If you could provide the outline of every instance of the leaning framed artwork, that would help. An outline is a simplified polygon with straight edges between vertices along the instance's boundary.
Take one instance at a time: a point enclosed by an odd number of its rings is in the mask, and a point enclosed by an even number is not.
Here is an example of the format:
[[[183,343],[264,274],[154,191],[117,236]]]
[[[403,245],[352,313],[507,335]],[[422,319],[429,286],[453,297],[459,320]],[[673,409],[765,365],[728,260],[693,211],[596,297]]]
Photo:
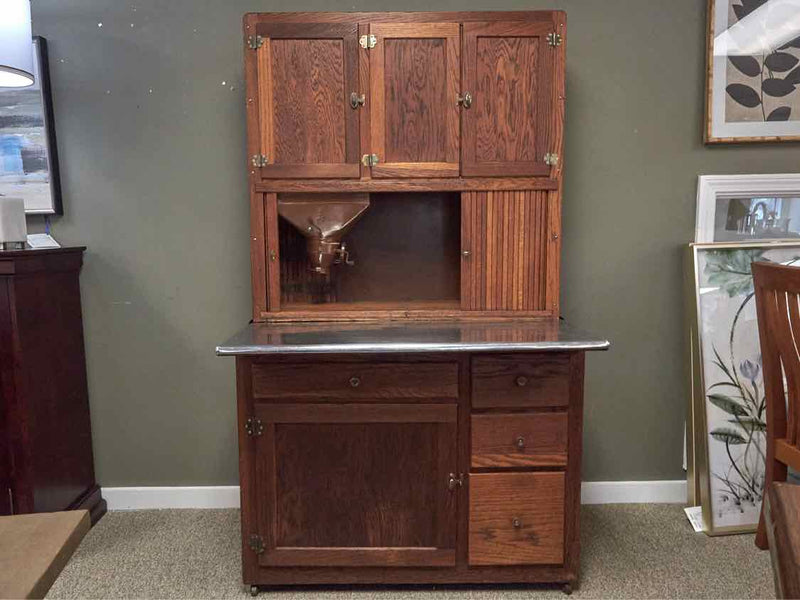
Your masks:
[[[703,175],[698,178],[696,228],[694,241],[698,243],[721,242],[749,242],[787,240],[800,242],[800,174],[728,175]]]
[[[33,41],[35,84],[26,88],[0,88],[0,196],[24,198],[26,214],[63,215],[53,108],[50,87],[46,39],[36,36]]]
[[[800,139],[800,0],[708,0],[707,62],[705,143],[771,142]]]
[[[714,535],[755,531],[758,522],[764,490],[765,468],[765,401],[751,263],[755,261],[769,261],[782,264],[800,264],[800,243],[777,242],[773,243],[691,244],[688,253],[688,297],[692,366],[692,387],[690,412],[689,454],[693,459],[693,479],[689,488],[698,490],[707,534]]]

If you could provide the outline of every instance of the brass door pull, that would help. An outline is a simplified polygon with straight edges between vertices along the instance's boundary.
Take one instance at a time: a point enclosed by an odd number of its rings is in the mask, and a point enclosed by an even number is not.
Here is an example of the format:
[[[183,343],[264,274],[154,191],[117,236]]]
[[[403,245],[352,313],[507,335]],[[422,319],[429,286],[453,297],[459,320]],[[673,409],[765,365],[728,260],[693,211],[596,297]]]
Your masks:
[[[471,256],[471,252],[468,250],[464,250],[463,252],[462,250],[462,255],[464,258],[468,258]]]
[[[457,97],[457,104],[465,109],[470,109],[472,102],[472,98],[471,93],[467,92]]]
[[[518,387],[525,387],[528,381],[528,378],[524,376],[518,376],[515,381],[515,382]]]
[[[513,519],[512,517],[512,526],[516,529],[518,529],[522,527],[522,525],[521,521],[518,517],[514,517]]]
[[[359,377],[354,376],[350,378],[349,382],[351,386],[351,387],[356,388],[360,385],[361,381]]]
[[[516,438],[516,445],[519,450],[523,450],[525,447],[525,442],[524,437],[520,436]]]
[[[350,96],[350,105],[352,109],[356,110],[361,106],[365,106],[365,94],[360,94],[360,95],[356,92],[352,92]]]
[[[448,480],[448,490],[452,491],[463,486],[464,473],[463,473],[456,477],[455,473],[450,473]]]

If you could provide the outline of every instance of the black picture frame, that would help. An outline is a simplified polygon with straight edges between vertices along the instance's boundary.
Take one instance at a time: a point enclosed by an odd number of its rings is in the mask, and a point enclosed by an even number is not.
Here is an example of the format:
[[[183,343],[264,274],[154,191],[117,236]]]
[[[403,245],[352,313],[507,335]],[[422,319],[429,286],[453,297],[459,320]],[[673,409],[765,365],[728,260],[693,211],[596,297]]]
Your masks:
[[[19,164],[23,165],[27,156],[34,155],[28,161],[40,166],[43,160],[46,166],[43,174],[40,168],[35,179],[25,179],[30,174],[24,169],[19,180],[9,182],[10,178],[3,179],[3,169],[0,169],[0,195],[24,197],[27,215],[64,215],[54,112],[49,69],[47,39],[36,35],[32,40],[34,59],[34,85],[29,88],[0,88],[0,143],[4,142],[2,137],[25,139],[26,147],[22,151],[22,142],[18,142],[19,150]],[[4,158],[5,149],[0,146],[0,161]],[[14,115],[15,107],[20,110],[20,114]],[[15,134],[15,128],[25,133]],[[25,115],[19,107],[24,106]]]

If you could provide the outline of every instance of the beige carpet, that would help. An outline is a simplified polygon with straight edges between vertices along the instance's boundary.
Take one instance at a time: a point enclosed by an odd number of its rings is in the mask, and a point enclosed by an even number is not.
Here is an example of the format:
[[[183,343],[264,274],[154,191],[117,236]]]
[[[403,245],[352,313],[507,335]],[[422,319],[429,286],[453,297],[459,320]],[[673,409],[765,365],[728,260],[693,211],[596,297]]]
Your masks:
[[[583,507],[582,580],[573,598],[773,598],[774,594],[768,553],[755,549],[752,534],[712,538],[693,532],[678,505],[607,505]],[[166,510],[108,513],[88,535],[51,590],[48,598],[248,598],[240,578],[240,546],[238,510]],[[551,587],[479,587],[448,589],[440,587],[272,590],[259,596],[266,599],[385,600],[403,599],[424,600],[446,600],[462,598],[473,600],[527,600],[533,598],[566,599],[560,591]]]

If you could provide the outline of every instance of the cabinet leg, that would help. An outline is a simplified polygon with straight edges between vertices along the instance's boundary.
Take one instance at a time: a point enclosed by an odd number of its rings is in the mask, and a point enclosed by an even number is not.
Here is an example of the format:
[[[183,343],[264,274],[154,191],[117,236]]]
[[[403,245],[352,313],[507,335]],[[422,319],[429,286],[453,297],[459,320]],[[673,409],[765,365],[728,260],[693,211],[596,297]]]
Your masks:
[[[260,591],[258,586],[256,585],[251,585],[249,590],[252,597],[254,597],[258,596],[259,592]]]
[[[572,583],[568,582],[563,584],[562,588],[562,592],[566,595],[571,595],[573,588]]]

